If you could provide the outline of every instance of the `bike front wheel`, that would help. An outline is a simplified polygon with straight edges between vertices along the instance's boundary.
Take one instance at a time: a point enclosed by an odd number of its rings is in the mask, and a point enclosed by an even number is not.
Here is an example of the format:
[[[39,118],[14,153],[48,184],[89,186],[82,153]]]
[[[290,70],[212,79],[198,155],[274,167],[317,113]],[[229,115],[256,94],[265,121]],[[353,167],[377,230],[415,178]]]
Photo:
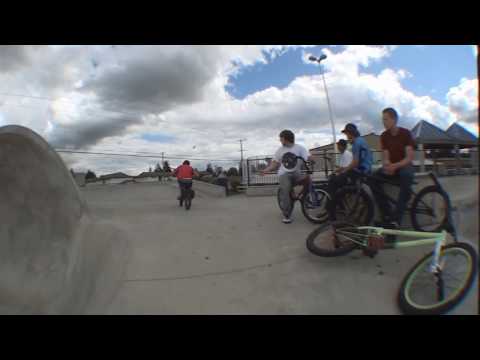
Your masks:
[[[190,189],[186,191],[185,197],[184,202],[185,200],[185,208],[186,210],[190,210],[192,201],[192,195],[191,190]]]
[[[403,313],[415,315],[435,315],[442,314],[450,310],[463,299],[472,285],[477,271],[478,263],[476,251],[469,243],[453,243],[442,248],[440,259],[441,269],[440,273],[436,275],[430,271],[430,265],[434,256],[433,252],[429,253],[418,262],[405,277],[400,288],[398,299],[399,306]]]
[[[448,218],[450,207],[448,196],[436,186],[428,186],[420,191],[413,201],[411,212],[411,219],[414,230],[426,232],[437,232],[442,230],[448,222]]]
[[[309,251],[317,256],[326,257],[333,257],[345,255],[349,253],[359,246],[360,239],[365,235],[353,224],[344,222],[329,222],[322,225],[310,233],[306,241],[306,246]]]
[[[327,204],[330,199],[329,193],[324,190],[320,189],[315,189],[316,195],[310,192],[306,193],[303,197],[301,201],[302,211],[305,217],[311,222],[315,224],[322,224],[329,219],[328,218]]]

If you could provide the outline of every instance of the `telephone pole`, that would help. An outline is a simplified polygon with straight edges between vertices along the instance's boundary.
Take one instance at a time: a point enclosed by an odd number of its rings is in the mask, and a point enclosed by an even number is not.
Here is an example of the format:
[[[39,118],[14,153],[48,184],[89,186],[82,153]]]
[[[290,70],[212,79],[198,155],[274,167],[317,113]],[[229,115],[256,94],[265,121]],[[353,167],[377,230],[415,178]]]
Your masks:
[[[240,143],[241,160],[242,165],[243,163],[243,154],[246,150],[243,149],[243,142],[247,140],[245,139],[242,139],[238,140]]]
[[[246,150],[243,149],[243,142],[247,140],[248,139],[241,139],[239,140],[238,140],[240,144],[241,159],[239,171],[242,173],[242,178],[244,175],[244,159],[243,154]]]

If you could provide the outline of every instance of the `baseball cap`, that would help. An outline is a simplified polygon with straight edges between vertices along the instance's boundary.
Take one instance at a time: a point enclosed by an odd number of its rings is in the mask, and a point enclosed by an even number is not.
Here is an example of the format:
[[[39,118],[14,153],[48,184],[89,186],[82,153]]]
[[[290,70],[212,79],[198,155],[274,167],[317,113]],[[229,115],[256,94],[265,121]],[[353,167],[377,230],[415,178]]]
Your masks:
[[[355,136],[360,136],[360,134],[356,126],[352,123],[348,123],[342,131],[342,133],[347,133],[347,132]]]

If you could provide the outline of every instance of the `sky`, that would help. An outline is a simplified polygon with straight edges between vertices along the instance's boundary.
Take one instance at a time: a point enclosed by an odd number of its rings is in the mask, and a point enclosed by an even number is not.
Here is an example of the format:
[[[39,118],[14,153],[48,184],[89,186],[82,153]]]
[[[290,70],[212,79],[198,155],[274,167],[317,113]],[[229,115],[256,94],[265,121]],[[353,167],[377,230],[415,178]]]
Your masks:
[[[475,46],[387,45],[286,45],[136,46],[105,45],[57,46],[4,46],[0,47],[0,125],[15,124],[27,126],[45,138],[54,148],[98,152],[165,154],[173,166],[185,159],[209,159],[215,164],[226,167],[236,164],[240,156],[239,139],[244,139],[245,157],[273,154],[279,146],[278,135],[282,129],[293,129],[298,143],[310,148],[330,143],[332,135],[322,73],[325,79],[332,107],[337,136],[342,139],[341,128],[348,122],[354,122],[363,134],[382,131],[381,110],[390,106],[396,108],[400,115],[399,125],[410,129],[420,120],[427,120],[444,129],[456,121],[478,137],[478,80]],[[93,170],[98,174],[121,171],[134,175],[153,167],[160,159],[71,154],[61,154],[67,165],[77,171]],[[308,62],[308,56],[328,55],[321,65]],[[192,160],[193,166],[203,169],[208,160]]]

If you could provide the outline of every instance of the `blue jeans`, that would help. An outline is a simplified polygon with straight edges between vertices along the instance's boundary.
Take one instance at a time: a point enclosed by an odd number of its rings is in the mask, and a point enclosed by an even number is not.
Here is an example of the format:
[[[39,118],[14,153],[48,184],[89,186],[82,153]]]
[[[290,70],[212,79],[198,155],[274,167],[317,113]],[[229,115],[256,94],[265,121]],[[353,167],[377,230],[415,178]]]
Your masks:
[[[390,217],[392,221],[395,221],[399,224],[401,224],[408,202],[411,196],[411,189],[414,178],[414,170],[412,166],[407,166],[396,171],[395,175],[386,175],[381,168],[374,173],[375,177],[381,178],[392,181],[399,181],[400,185],[400,189],[397,201],[397,205],[394,213],[392,215],[392,210],[390,204],[385,195],[382,182],[378,180],[372,179],[370,186],[375,199],[384,217]]]
[[[192,188],[193,183],[192,180],[178,180],[179,187],[180,191],[180,194],[179,199],[180,199],[183,193],[183,190]]]

